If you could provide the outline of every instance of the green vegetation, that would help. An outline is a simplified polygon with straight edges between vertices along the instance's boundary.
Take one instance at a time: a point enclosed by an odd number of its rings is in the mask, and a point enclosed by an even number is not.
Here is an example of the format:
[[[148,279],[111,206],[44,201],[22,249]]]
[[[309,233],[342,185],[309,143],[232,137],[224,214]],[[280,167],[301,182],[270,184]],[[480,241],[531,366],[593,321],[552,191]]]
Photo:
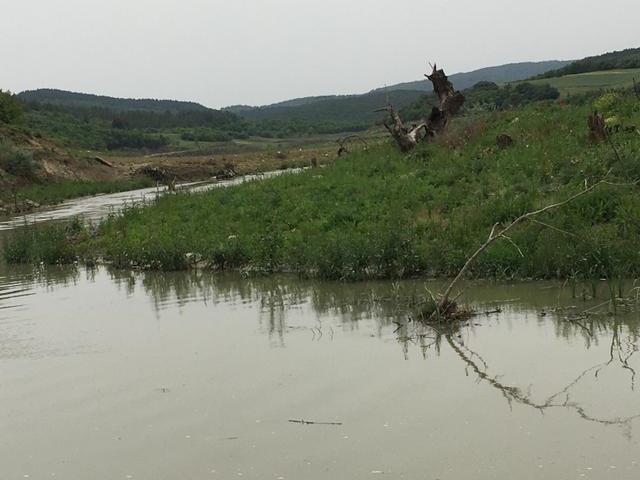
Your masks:
[[[26,198],[37,203],[49,205],[60,203],[68,199],[79,197],[113,193],[138,189],[147,188],[155,185],[155,182],[148,178],[144,177],[138,178],[127,178],[114,180],[94,181],[62,181],[53,183],[41,184],[34,184],[18,189],[17,193],[19,197]]]
[[[640,69],[640,48],[631,48],[626,50],[611,52],[600,55],[588,57],[573,62],[561,68],[549,71],[538,76],[538,78],[549,78],[562,77],[567,75],[614,70],[633,69]]]
[[[159,114],[152,112],[129,111],[125,112],[92,108],[50,106],[52,105],[27,104],[24,122],[26,128],[35,133],[51,138],[68,147],[78,147],[95,150],[158,150],[170,145],[171,134],[178,136],[186,129],[198,127],[207,131],[218,132],[229,132],[228,138],[247,137],[241,130],[240,120],[228,114],[215,114],[201,111]]]
[[[536,84],[527,82],[513,86],[507,85],[502,87],[492,82],[480,82],[463,92],[466,99],[464,107],[465,111],[491,111],[519,107],[536,102],[559,99],[560,91],[546,83]],[[401,115],[405,119],[415,120],[424,116],[425,112],[429,112],[438,102],[434,94],[422,96],[417,102],[402,110]]]
[[[8,92],[4,92],[0,89],[0,123],[10,124],[15,123],[22,117],[22,106],[15,96]]]
[[[324,129],[323,133],[336,133],[347,130],[363,130],[385,117],[382,113],[375,111],[386,105],[389,100],[400,109],[414,102],[420,96],[422,92],[397,90],[392,92],[378,91],[362,95],[353,95],[329,97],[321,97],[317,99],[310,99],[306,102],[290,102],[242,110],[238,112],[243,118],[258,121],[285,122],[289,124],[305,125],[307,129],[317,125]]]
[[[87,226],[78,220],[76,220],[68,224],[51,224],[44,228],[21,229],[15,232],[10,242],[3,245],[4,258],[9,262],[19,262],[37,264],[65,264],[72,263],[77,256],[78,252],[76,243],[86,236],[88,231]]]
[[[221,145],[262,138],[273,139],[300,138],[364,131],[381,122],[385,114],[375,111],[390,101],[409,118],[417,118],[432,102],[432,94],[423,95],[432,89],[427,81],[401,84],[360,95],[330,96],[302,98],[262,107],[236,106],[220,111],[196,103],[165,100],[125,99],[45,89],[23,92],[16,97],[0,93],[0,122],[4,111],[9,111],[13,122],[19,117],[17,98],[24,103],[23,125],[28,133],[53,139],[64,147],[102,151],[125,152],[179,151],[207,152],[215,150]],[[455,86],[473,98],[476,93],[481,97],[466,104],[496,109],[523,105],[540,99],[523,90],[522,84],[502,89],[479,89],[473,85],[493,85],[519,80],[539,74],[560,67],[568,68],[567,62],[542,62],[505,65],[450,76]],[[532,81],[541,89],[550,84],[565,96],[603,87],[628,86],[637,72],[629,70],[578,78],[567,77]],[[627,61],[618,59],[620,65],[629,65]]]
[[[1,180],[3,170],[7,174],[17,177],[21,177],[30,180],[34,180],[40,165],[34,160],[32,151],[16,147],[10,140],[0,137],[0,178]]]
[[[20,93],[19,98],[26,103],[34,103],[73,108],[91,108],[116,111],[138,111],[153,112],[163,114],[167,112],[171,113],[201,111],[209,111],[210,109],[194,102],[186,102],[171,100],[141,99],[128,99],[72,92],[53,89],[39,89]]]
[[[393,278],[415,275],[452,275],[485,239],[495,222],[505,223],[530,210],[565,199],[606,176],[613,182],[631,182],[640,179],[639,147],[640,103],[632,94],[614,93],[612,98],[597,99],[608,118],[615,116],[622,127],[612,137],[617,153],[606,143],[593,145],[587,141],[586,118],[595,105],[587,101],[564,104],[542,102],[504,111],[480,113],[457,118],[449,131],[435,143],[423,145],[411,155],[403,155],[390,145],[350,154],[329,167],[204,193],[168,195],[149,206],[131,208],[104,221],[93,234],[73,232],[71,243],[62,236],[41,234],[52,253],[58,249],[49,243],[59,241],[60,258],[42,254],[37,240],[25,242],[29,229],[5,245],[5,257],[11,261],[68,261],[67,245],[72,245],[77,256],[104,255],[118,266],[173,270],[203,263],[215,268],[237,268],[256,273],[287,271],[333,279]],[[604,186],[561,209],[514,228],[510,239],[495,244],[479,258],[472,268],[473,275],[486,277],[551,278],[613,278],[640,274],[640,198],[635,187]],[[501,149],[496,145],[496,136],[505,133],[516,141],[511,148]]]
[[[568,75],[556,78],[557,77],[527,81],[537,85],[548,84],[559,90],[563,97],[577,95],[594,91],[619,88],[624,88],[632,86],[634,77],[640,82],[640,68],[635,69],[621,70],[596,71],[587,73]]]
[[[304,119],[286,114],[281,117],[272,119],[243,119],[230,112],[204,109],[157,112],[150,110],[117,110],[101,106],[85,106],[81,104],[39,103],[32,101],[25,104],[24,127],[33,134],[50,138],[67,147],[104,151],[149,151],[190,149],[200,151],[237,141],[243,141],[255,138],[304,138],[322,134],[336,134],[348,130],[358,131],[367,129],[374,123],[369,114],[368,120],[350,118],[335,120],[308,115]],[[367,111],[372,111],[381,104],[367,105]],[[106,106],[121,99],[112,99],[114,102],[105,102]],[[412,98],[417,98],[417,94],[412,92]]]
[[[25,126],[31,133],[51,138],[68,148],[78,148],[102,151],[153,151],[190,149],[195,150],[207,150],[226,143],[258,138],[297,138],[365,131],[383,120],[384,114],[376,111],[391,101],[397,109],[406,108],[432,89],[429,82],[411,82],[402,88],[401,84],[360,95],[329,96],[300,98],[262,107],[235,106],[219,111],[191,102],[142,99],[125,99],[47,89],[23,92],[18,97],[25,105]],[[464,89],[480,81],[505,82],[523,79],[563,65],[567,62],[542,62],[505,65],[450,76],[458,89]]]

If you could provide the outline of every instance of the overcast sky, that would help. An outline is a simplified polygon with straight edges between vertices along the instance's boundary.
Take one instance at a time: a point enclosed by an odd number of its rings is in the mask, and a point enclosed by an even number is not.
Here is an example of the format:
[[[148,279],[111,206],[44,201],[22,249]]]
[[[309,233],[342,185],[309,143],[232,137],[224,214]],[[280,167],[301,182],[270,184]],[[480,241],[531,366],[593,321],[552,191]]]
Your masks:
[[[512,62],[578,58],[608,51],[640,46],[640,0],[205,0],[0,0],[2,23],[0,30],[0,88],[16,91],[46,87],[124,97],[167,98],[197,101],[214,108],[234,104],[263,104],[308,95],[362,93],[377,87],[422,78],[427,61],[436,62],[451,73]]]

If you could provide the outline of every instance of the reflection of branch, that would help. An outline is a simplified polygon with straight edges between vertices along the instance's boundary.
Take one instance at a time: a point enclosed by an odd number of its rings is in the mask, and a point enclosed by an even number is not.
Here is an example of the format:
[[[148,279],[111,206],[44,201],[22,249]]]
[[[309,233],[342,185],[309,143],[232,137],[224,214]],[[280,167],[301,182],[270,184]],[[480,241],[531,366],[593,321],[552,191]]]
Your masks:
[[[631,385],[634,390],[636,371],[627,363],[637,350],[636,345],[628,344],[631,351],[627,356],[623,358],[620,344],[618,326],[615,326],[610,352],[610,360],[606,362],[592,367],[586,370],[561,390],[547,398],[545,402],[541,403],[534,402],[530,396],[517,387],[506,385],[499,381],[499,377],[492,376],[487,373],[488,368],[486,362],[477,354],[467,347],[456,341],[450,332],[443,336],[452,349],[465,364],[467,368],[472,370],[477,376],[479,381],[483,381],[499,391],[505,398],[511,407],[514,401],[542,412],[550,408],[565,408],[574,410],[582,419],[605,425],[621,425],[629,427],[633,420],[640,418],[640,414],[623,418],[619,417],[609,419],[590,416],[582,405],[570,400],[570,390],[589,374],[595,371],[596,379],[603,368],[604,369],[615,361],[615,351],[618,350],[618,357],[622,367],[632,372]],[[480,359],[482,366],[473,360],[474,356]]]

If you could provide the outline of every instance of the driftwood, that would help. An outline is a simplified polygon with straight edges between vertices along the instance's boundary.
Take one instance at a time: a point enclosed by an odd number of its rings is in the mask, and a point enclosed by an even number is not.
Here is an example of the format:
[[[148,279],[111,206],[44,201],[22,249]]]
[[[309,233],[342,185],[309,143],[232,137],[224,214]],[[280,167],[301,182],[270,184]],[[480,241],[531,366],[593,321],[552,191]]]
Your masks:
[[[320,425],[337,426],[341,426],[344,424],[340,422],[317,422],[313,421],[297,420],[288,420],[289,423],[295,423],[305,425]]]
[[[434,137],[446,129],[451,119],[460,109],[466,99],[460,92],[456,91],[443,70],[434,65],[431,75],[425,75],[432,83],[434,92],[438,99],[438,105],[434,106],[430,114],[420,122],[410,127],[405,126],[400,116],[391,104],[378,111],[388,111],[389,119],[384,121],[384,125],[403,152],[408,152],[415,148],[421,141]]]
[[[156,185],[158,186],[161,184],[166,185],[169,191],[173,192],[176,188],[176,184],[177,180],[175,176],[170,175],[165,169],[158,167],[154,167],[150,165],[147,165],[142,167],[134,172],[138,175],[143,175],[148,177],[156,181]]]
[[[349,135],[345,137],[342,137],[337,140],[339,147],[338,153],[338,157],[349,153],[348,146],[349,142],[357,140],[364,145],[364,151],[368,150],[368,144],[365,139],[363,139],[360,135],[354,134],[353,135]]]
[[[223,168],[222,168],[215,172],[215,176],[217,180],[227,180],[235,178],[238,174],[235,167],[233,163],[229,161],[225,161]]]
[[[99,156],[95,156],[94,159],[97,162],[101,164],[110,168],[115,168],[115,166],[113,164]]]
[[[160,183],[168,181],[170,177],[166,170],[162,168],[158,167],[154,167],[150,165],[146,165],[138,169],[135,173],[139,175],[143,175],[148,177]]]

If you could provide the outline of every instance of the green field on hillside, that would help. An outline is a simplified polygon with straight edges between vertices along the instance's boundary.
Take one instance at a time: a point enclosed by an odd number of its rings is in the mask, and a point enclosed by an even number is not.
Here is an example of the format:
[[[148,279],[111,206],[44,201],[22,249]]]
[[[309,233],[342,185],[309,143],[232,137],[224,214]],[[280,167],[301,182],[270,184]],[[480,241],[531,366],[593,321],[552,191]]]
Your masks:
[[[632,86],[634,77],[640,83],[640,69],[628,69],[624,70],[615,70],[592,72],[569,75],[557,78],[548,78],[529,81],[527,83],[542,84],[549,84],[558,89],[563,97],[584,93],[596,90],[620,88],[624,88]]]

